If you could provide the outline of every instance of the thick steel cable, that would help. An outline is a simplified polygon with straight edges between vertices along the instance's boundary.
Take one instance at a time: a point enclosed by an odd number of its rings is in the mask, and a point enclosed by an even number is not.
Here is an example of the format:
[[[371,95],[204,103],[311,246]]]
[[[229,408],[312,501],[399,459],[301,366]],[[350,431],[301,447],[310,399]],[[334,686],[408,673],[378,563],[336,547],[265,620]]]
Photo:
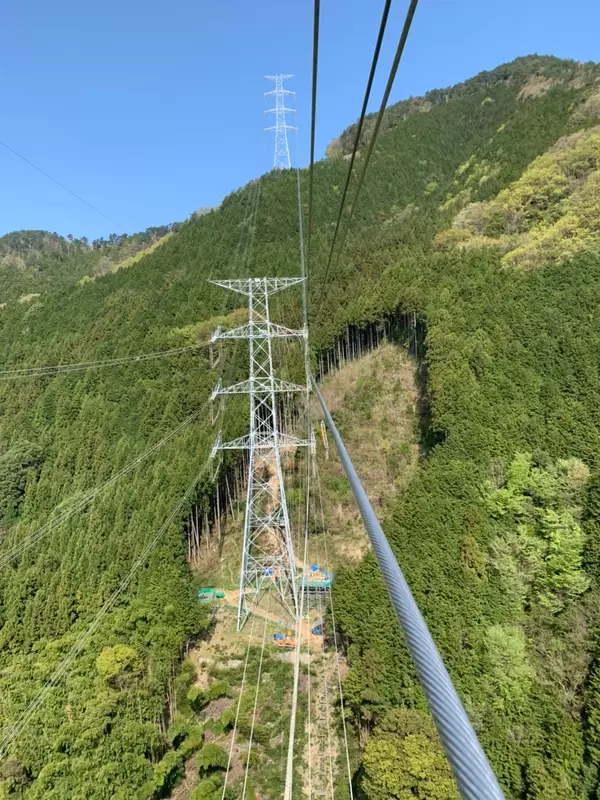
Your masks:
[[[323,280],[323,285],[327,283],[327,278],[332,261],[336,242],[341,222],[354,165],[360,142],[363,127],[379,57],[387,23],[392,0],[385,0],[377,39],[360,115],[357,125],[356,134],[350,160],[333,237]]]
[[[105,617],[114,606],[119,598],[126,590],[139,570],[147,561],[153,550],[163,535],[174,521],[185,505],[208,466],[208,459],[200,471],[189,485],[185,493],[157,532],[148,543],[123,580],[104,604],[87,629],[80,634],[68,653],[18,720],[8,729],[0,743],[0,758],[6,755],[7,749],[24,730],[42,705],[53,688],[61,678],[65,676],[76,658],[100,627]]]
[[[370,137],[368,146],[362,169],[359,176],[355,193],[343,231],[335,263],[334,275],[338,266],[350,226],[352,222],[360,193],[373,151],[396,75],[417,6],[419,0],[411,0],[407,13],[384,93],[373,130]],[[321,292],[321,301],[318,311],[322,306],[326,284],[323,280]]]
[[[422,687],[461,795],[466,800],[504,800],[504,796],[434,642],[386,537],[368,499],[313,375],[313,385],[356,501],[372,547],[384,579],[392,605],[403,633]]]
[[[82,510],[102,493],[112,486],[120,479],[132,471],[167,442],[200,416],[209,401],[205,401],[202,407],[190,415],[165,436],[100,485],[90,490],[82,497],[39,529],[28,535],[7,551],[0,555],[0,571],[13,560],[35,545],[78,512]]]
[[[256,717],[263,660],[266,638],[267,620],[265,617],[261,651],[256,687],[253,711],[249,742],[243,787],[242,800],[245,800],[246,796],[247,783],[254,730],[255,726]]]
[[[314,0],[313,44],[312,92],[311,101],[311,128],[310,151],[309,178],[308,216],[307,225],[308,230],[307,247],[307,264],[310,269],[313,205],[314,163],[315,151],[316,115],[317,93],[318,63],[319,36],[320,14],[320,0]]]

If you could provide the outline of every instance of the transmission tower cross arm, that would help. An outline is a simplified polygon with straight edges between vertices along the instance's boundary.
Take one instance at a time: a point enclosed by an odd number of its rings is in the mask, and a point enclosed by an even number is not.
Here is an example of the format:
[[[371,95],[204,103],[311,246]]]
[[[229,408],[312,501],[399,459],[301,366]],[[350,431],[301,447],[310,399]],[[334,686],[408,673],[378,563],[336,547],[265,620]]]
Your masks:
[[[279,126],[270,126],[263,128],[266,132],[282,130],[286,130],[284,131],[290,130],[297,131],[298,129],[297,127],[289,125],[285,124],[287,125]]]
[[[314,449],[315,445],[315,440],[313,436],[311,439],[303,439],[290,435],[280,433],[276,438],[271,436],[263,438],[246,436],[239,437],[235,439],[224,442],[218,437],[214,445],[211,455],[220,450],[238,450],[249,449],[266,450],[270,451],[277,447],[280,450],[288,448],[293,449],[299,447],[306,447]]]
[[[301,393],[307,391],[307,387],[289,382],[281,379],[273,379],[272,381],[268,378],[259,379],[255,378],[253,382],[248,379],[229,386],[222,386],[220,379],[214,388],[210,398],[213,400],[219,395],[244,394],[252,392],[259,394],[266,394],[274,391],[278,393]]]
[[[286,113],[295,113],[295,109],[284,107],[283,106],[279,108],[274,108],[265,110],[264,114],[277,113],[283,112]]]
[[[270,295],[304,282],[305,277],[288,277],[284,278],[274,277],[264,277],[260,278],[251,278],[227,280],[210,280],[209,282],[222,288],[247,296],[251,294],[255,294],[259,291]]]
[[[277,81],[278,79],[283,80],[281,81],[290,79],[295,76],[292,74],[276,74],[272,75],[264,75],[265,79]]]
[[[252,338],[257,339],[281,339],[306,338],[307,334],[306,329],[291,329],[273,323],[263,322],[259,320],[237,328],[219,332],[214,334],[214,341],[221,340],[248,339]]]
[[[283,90],[282,92],[278,92],[274,91],[266,92],[264,93],[266,97],[270,95],[280,95],[278,96],[287,95],[293,95],[295,100],[295,93],[287,90]],[[287,108],[286,107],[285,111],[291,113],[295,113],[297,109]],[[272,113],[283,109],[279,109],[275,108],[264,112],[267,113]]]

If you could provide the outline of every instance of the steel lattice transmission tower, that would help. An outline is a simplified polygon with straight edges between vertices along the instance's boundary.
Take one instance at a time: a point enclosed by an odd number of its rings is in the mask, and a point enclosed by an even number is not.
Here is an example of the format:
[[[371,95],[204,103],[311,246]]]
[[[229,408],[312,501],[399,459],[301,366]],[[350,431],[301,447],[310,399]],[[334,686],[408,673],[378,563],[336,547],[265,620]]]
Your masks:
[[[284,81],[292,77],[292,75],[275,74],[264,77],[275,82],[275,89],[265,93],[265,97],[273,95],[275,100],[275,107],[267,110],[265,114],[275,113],[275,125],[264,129],[267,131],[275,131],[275,143],[273,169],[289,169],[291,164],[287,134],[287,130],[296,130],[295,126],[287,125],[287,114],[295,113],[295,109],[286,107],[285,102],[286,96],[291,96],[295,98],[295,93],[284,88]]]
[[[248,394],[250,402],[250,430],[248,435],[223,443],[220,432],[213,448],[212,455],[222,450],[245,449],[249,451],[248,481],[244,528],[237,626],[240,630],[266,587],[275,585],[283,604],[293,619],[297,619],[297,588],[291,530],[285,491],[282,461],[286,453],[292,455],[299,446],[315,446],[314,438],[306,440],[283,433],[280,426],[278,394],[307,393],[307,386],[297,385],[277,378],[274,372],[273,341],[277,339],[307,340],[307,329],[293,330],[271,322],[268,299],[274,294],[301,283],[305,278],[262,278],[210,281],[223,288],[248,297],[249,324],[229,330],[217,329],[211,339],[211,345],[220,340],[248,339],[250,364],[248,379],[230,386],[223,386],[219,380],[211,396],[212,401],[223,395]]]

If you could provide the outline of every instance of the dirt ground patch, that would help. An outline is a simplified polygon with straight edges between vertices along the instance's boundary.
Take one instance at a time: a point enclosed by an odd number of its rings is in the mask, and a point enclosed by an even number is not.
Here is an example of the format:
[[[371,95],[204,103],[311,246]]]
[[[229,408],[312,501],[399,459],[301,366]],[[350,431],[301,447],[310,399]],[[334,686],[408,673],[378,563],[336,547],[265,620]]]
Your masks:
[[[227,709],[234,703],[233,699],[224,697],[209,702],[207,706],[203,709],[203,714],[208,718],[216,719]]]
[[[394,496],[405,488],[417,468],[419,457],[419,448],[415,432],[418,396],[415,379],[415,363],[402,348],[388,343],[347,365],[324,381],[321,390],[338,426],[346,447],[377,515],[381,517]],[[321,440],[317,449],[326,519],[335,553],[329,554],[330,567],[338,563],[357,563],[362,557],[367,547],[367,540],[360,517],[332,442],[328,440],[329,458],[325,458],[326,450]],[[318,419],[319,413],[315,404],[314,413]]]
[[[518,98],[522,100],[539,97],[545,94],[554,86],[561,82],[553,78],[545,78],[542,76],[534,76],[526,82],[518,94]]]
[[[171,795],[171,800],[189,800],[193,791],[199,780],[196,765],[196,756],[194,755],[186,761],[185,768],[185,772],[183,780],[173,791]]]

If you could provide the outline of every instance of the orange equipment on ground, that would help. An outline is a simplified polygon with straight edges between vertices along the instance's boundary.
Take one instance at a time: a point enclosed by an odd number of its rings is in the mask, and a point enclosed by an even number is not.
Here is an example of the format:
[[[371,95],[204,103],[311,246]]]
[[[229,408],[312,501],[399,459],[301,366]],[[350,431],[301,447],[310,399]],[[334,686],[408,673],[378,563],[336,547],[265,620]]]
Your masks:
[[[295,639],[288,634],[285,635],[281,633],[275,633],[273,636],[273,643],[278,647],[282,649],[294,649],[296,645]]]

